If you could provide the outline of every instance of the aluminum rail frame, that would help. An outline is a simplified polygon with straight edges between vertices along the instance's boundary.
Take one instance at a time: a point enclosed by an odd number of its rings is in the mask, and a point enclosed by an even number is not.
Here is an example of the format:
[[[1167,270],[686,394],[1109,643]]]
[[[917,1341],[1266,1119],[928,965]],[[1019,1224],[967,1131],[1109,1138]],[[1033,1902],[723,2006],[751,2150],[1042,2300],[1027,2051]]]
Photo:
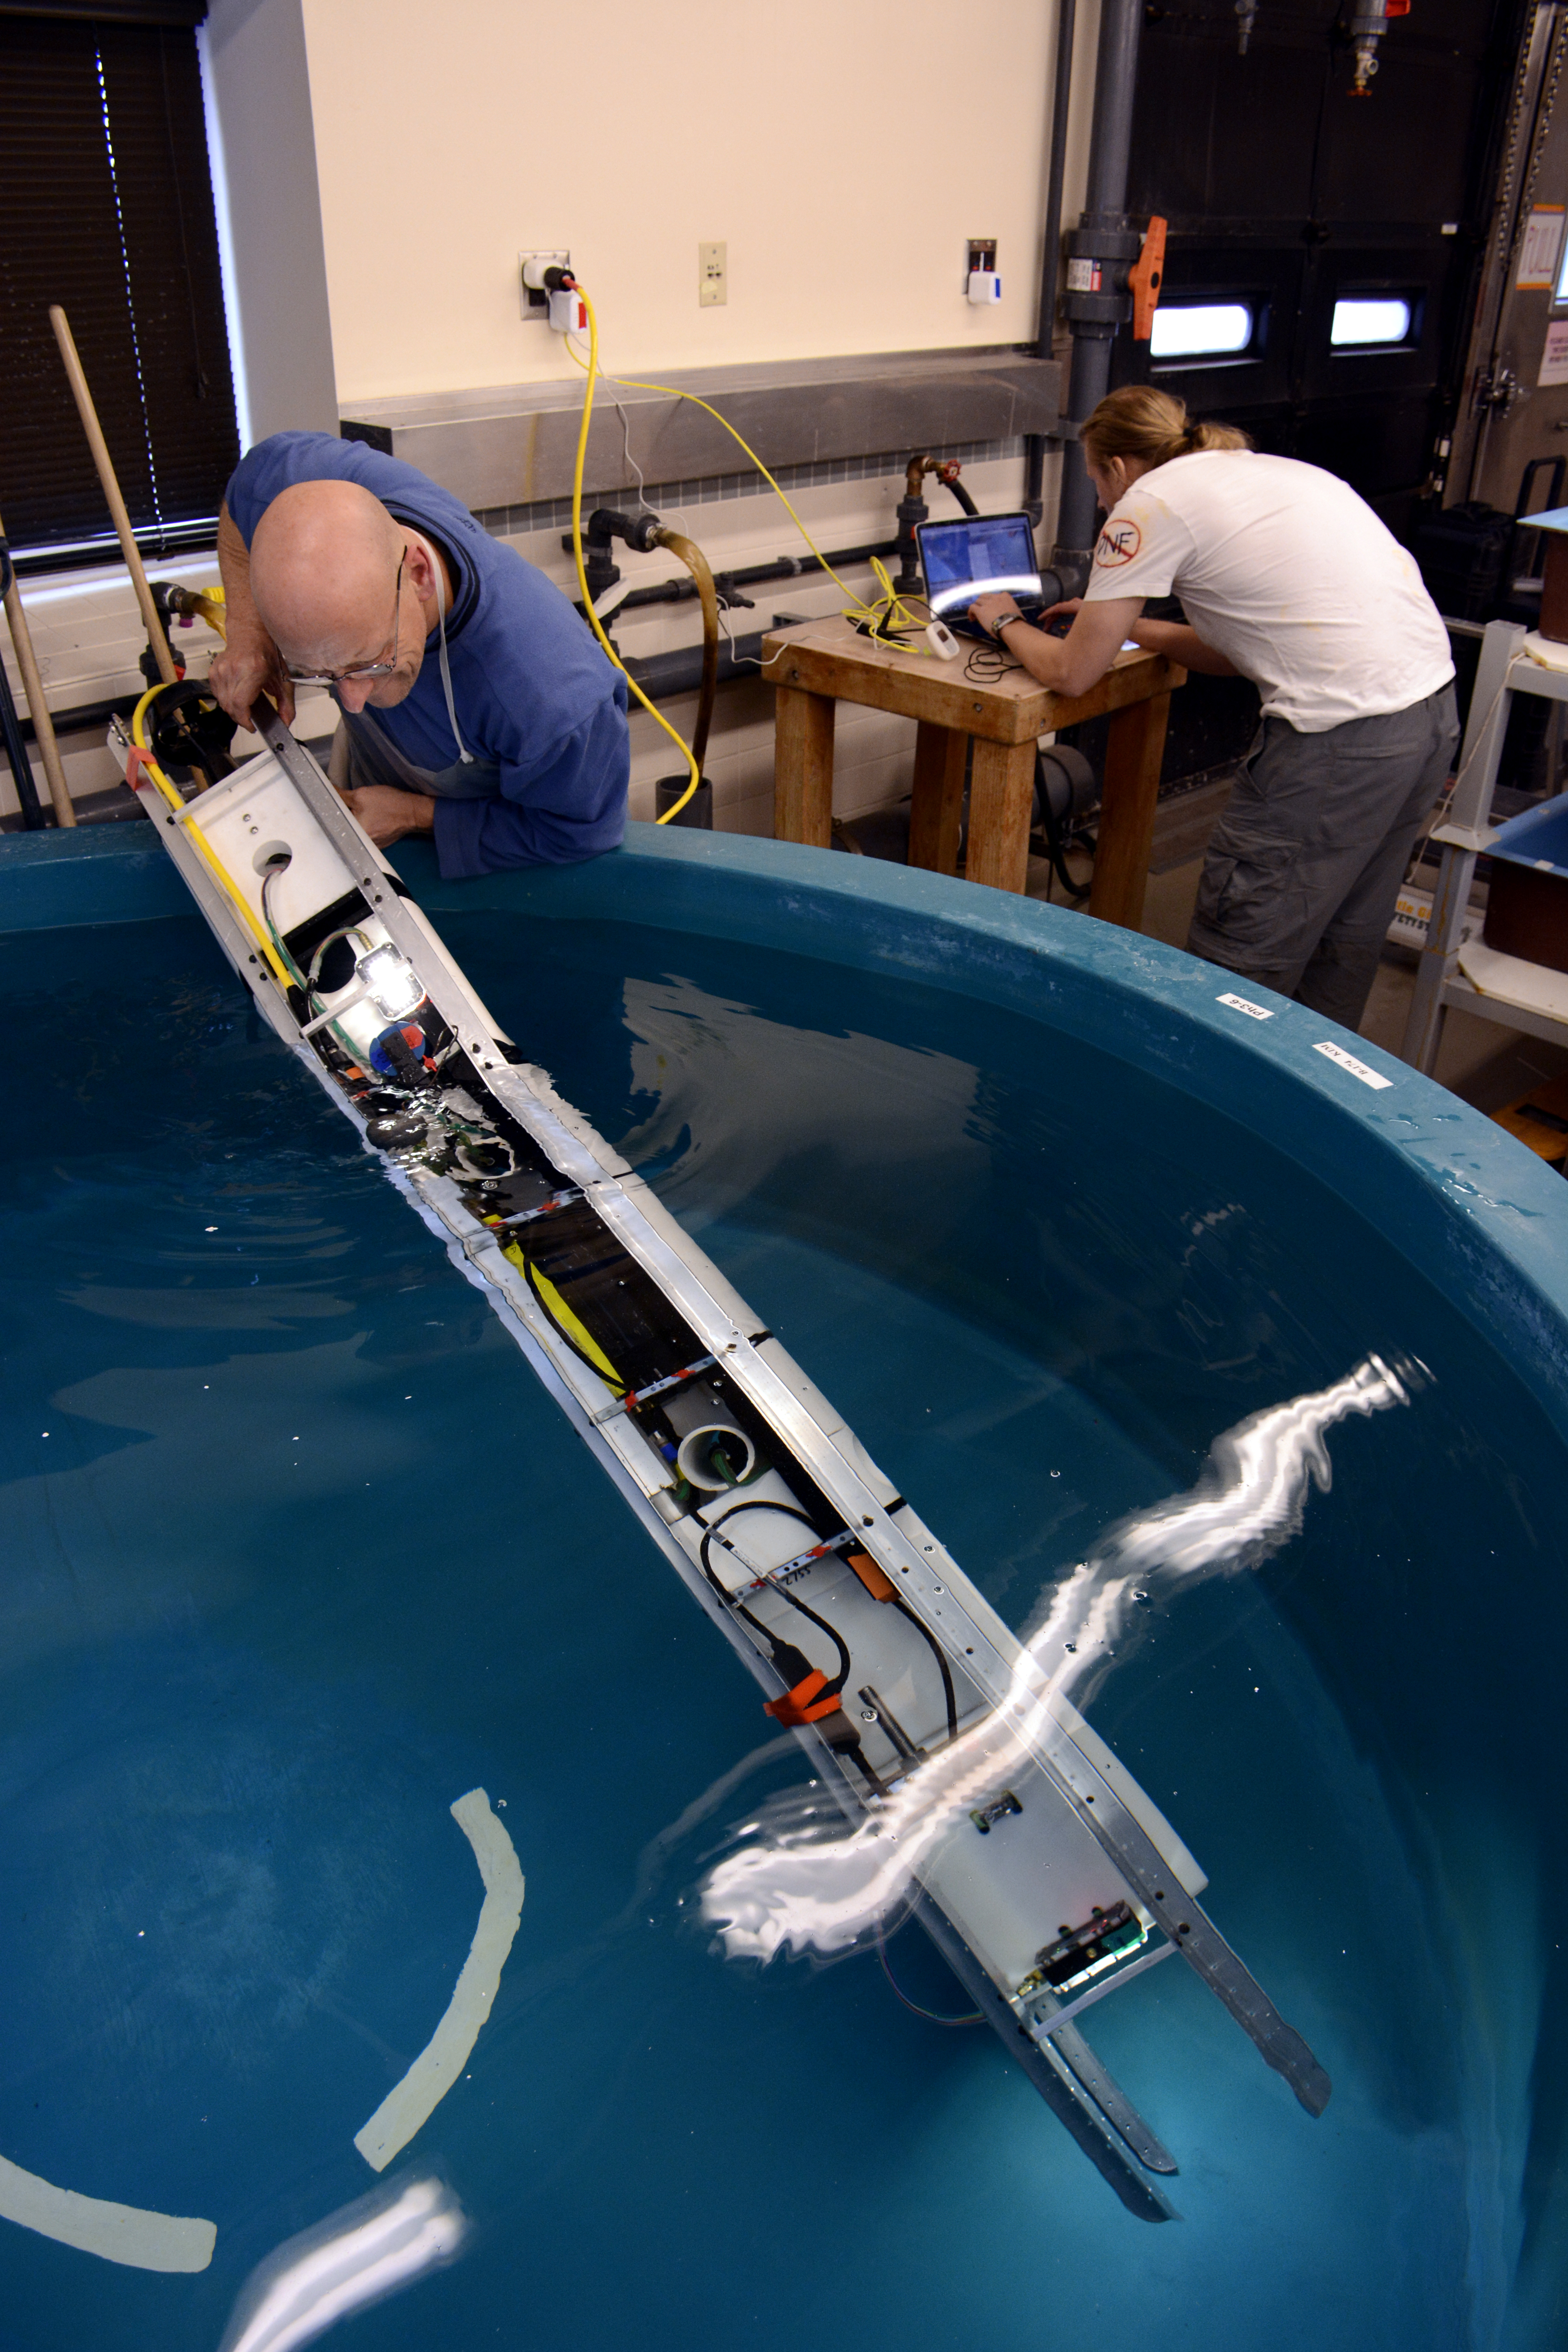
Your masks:
[[[500,1102],[582,1188],[624,1247],[667,1294],[760,1413],[784,1437],[912,1611],[960,1652],[967,1671],[1071,1810],[1116,1864],[1166,1936],[1226,2006],[1310,2115],[1321,2115],[1331,2093],[1330,2079],[1300,2035],[1289,2026],[1194,1896],[1167,1887],[1172,1871],[1144,1827],[1066,1719],[1073,1716],[931,1533],[880,1477],[873,1484],[837,1439],[845,1425],[772,1339],[756,1340],[757,1319],[626,1162],[557,1096],[542,1070],[505,1060],[492,1022],[426,919],[398,894],[386,869],[367,856],[367,839],[316,763],[268,706],[258,705],[252,722],[356,877],[392,940],[430,977],[430,999]]]

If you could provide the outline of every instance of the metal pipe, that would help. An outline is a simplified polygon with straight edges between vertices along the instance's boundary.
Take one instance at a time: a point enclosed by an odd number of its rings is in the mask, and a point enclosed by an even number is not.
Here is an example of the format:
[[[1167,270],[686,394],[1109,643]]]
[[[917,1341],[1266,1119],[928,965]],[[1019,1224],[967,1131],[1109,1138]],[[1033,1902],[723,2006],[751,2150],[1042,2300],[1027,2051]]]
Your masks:
[[[1047,361],[1052,359],[1061,254],[1061,223],[1076,19],[1076,0],[1058,0],[1049,154],[1036,356]],[[1024,505],[1033,525],[1037,529],[1044,517],[1043,479],[1047,438],[1042,435],[1026,435]]]
[[[1052,355],[1060,263],[1061,223],[1076,18],[1076,0],[1058,0],[1050,152],[1044,229],[1037,356],[1048,361]],[[1044,436],[1029,436],[1038,441],[1043,451]]]
[[[5,540],[4,522],[0,518],[0,574],[4,580],[4,603],[25,692],[58,825],[68,829],[76,826],[77,819],[64,772],[20,592]],[[16,717],[13,707],[10,722],[14,728]]]
[[[1113,339],[1126,311],[1126,299],[1114,283],[1141,244],[1125,214],[1143,0],[1104,0],[1100,21],[1086,207],[1072,243],[1102,263],[1102,286],[1094,292],[1068,293],[1067,303],[1074,337],[1067,412],[1073,422],[1082,424],[1109,388]],[[1086,578],[1098,503],[1077,438],[1065,446],[1054,565],[1060,573]]]
[[[150,646],[163,683],[176,684],[179,675],[156,609],[110,455],[67,317],[60,305],[50,306],[49,316],[86,436],[138,600]]]
[[[670,699],[700,688],[705,662],[705,647],[693,646],[642,659],[626,659],[627,671],[643,691],[655,700]],[[721,684],[744,677],[757,677],[762,675],[762,647],[764,633],[761,630],[721,643],[717,667],[717,683]]]
[[[661,527],[654,535],[655,541],[678,556],[691,572],[702,607],[703,638],[699,709],[690,748],[698,773],[701,776],[717,691],[720,637],[719,604],[711,570],[702,551],[687,537]]]
[[[1085,211],[1091,215],[1122,214],[1126,202],[1139,47],[1144,13],[1143,0],[1106,0],[1100,20],[1094,108]]]
[[[803,557],[785,556],[765,562],[720,572],[714,578],[719,593],[767,582],[807,576],[818,569],[816,557],[809,555]],[[676,579],[629,591],[616,608],[617,612],[651,604],[689,601],[699,593],[694,581]],[[886,559],[897,552],[898,543],[895,540],[827,553],[825,561],[837,571],[869,562],[873,558]]]

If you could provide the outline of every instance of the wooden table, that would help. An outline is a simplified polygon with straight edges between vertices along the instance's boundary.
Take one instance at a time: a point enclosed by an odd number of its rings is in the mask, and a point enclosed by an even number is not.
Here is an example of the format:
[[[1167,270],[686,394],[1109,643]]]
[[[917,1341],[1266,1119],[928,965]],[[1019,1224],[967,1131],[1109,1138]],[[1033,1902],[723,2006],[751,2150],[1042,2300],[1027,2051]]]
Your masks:
[[[763,639],[763,673],[776,687],[775,837],[825,848],[831,840],[835,705],[842,699],[917,720],[910,864],[949,874],[955,873],[968,747],[973,741],[966,873],[968,879],[1020,893],[1026,886],[1037,736],[1111,713],[1089,913],[1131,929],[1141,923],[1171,691],[1185,682],[1186,671],[1160,655],[1124,652],[1090,692],[1076,699],[1052,693],[1018,668],[984,686],[965,679],[966,657],[954,662],[874,644],[839,616],[769,633]]]

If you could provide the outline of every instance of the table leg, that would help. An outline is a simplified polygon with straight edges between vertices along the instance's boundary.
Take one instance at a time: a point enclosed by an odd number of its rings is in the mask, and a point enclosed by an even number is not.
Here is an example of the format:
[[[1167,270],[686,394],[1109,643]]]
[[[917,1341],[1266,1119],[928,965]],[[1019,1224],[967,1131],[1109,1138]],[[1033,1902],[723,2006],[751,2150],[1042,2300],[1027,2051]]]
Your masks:
[[[968,739],[962,731],[921,720],[918,727],[914,766],[909,859],[910,865],[952,876],[956,873]]]
[[[966,872],[968,880],[1021,893],[1026,889],[1037,746],[1033,739],[1011,746],[976,738],[974,741],[970,793],[970,814]]]
[[[835,698],[781,686],[776,694],[774,838],[826,848],[831,841]]]
[[[1098,840],[1089,911],[1097,918],[1135,930],[1142,923],[1170,698],[1167,692],[1122,709],[1112,717],[1109,732]]]

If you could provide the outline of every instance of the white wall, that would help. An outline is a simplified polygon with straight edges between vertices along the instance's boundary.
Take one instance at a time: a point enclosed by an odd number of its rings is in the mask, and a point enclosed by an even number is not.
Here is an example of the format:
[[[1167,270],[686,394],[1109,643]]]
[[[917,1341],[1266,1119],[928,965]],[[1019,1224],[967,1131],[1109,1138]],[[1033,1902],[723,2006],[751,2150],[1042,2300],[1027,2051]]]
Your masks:
[[[567,12],[539,0],[302,0],[339,400],[515,383],[573,373],[558,339],[518,316],[518,249],[565,245],[596,302],[609,365],[656,369],[1034,339],[1055,6],[1046,0],[797,0],[787,11],[749,0],[613,0]],[[995,236],[1005,299],[998,308],[972,309],[962,291],[966,237]],[[699,308],[697,246],[709,238],[728,243],[729,303]],[[1078,59],[1092,61],[1097,7],[1081,8]]]

